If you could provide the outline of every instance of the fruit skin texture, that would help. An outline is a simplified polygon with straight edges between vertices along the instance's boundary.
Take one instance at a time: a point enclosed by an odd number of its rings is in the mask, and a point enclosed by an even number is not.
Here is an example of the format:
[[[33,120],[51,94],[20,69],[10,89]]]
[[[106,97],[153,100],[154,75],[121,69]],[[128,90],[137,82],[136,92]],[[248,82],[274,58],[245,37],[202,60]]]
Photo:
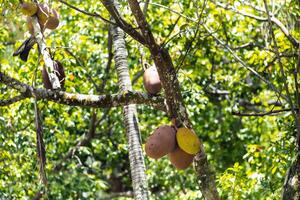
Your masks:
[[[176,135],[176,139],[179,147],[187,153],[192,154],[194,155],[200,151],[200,148],[201,144],[199,139],[195,133],[189,129],[184,127],[182,127],[178,129]]]
[[[54,65],[55,73],[59,79],[61,86],[62,90],[64,88],[65,76],[64,68],[62,64],[58,61],[56,61],[58,60],[54,61]],[[48,89],[52,89],[52,85],[48,75],[48,73],[45,67],[46,66],[43,66],[42,75],[43,83],[45,88]]]
[[[21,10],[23,14],[28,16],[32,16],[37,13],[38,8],[36,4],[31,2],[23,2],[21,5]]]
[[[161,87],[161,82],[157,71],[156,68],[157,67],[152,66],[147,69],[146,69],[144,73],[143,80],[144,86],[148,93],[152,94],[156,94],[160,92],[162,85]]]
[[[51,13],[50,13],[47,21],[45,25],[45,27],[52,30],[56,29],[59,25],[59,15],[56,10],[52,9],[51,8]]]
[[[194,156],[194,155],[189,154],[184,151],[178,147],[172,152],[168,154],[170,155],[168,155],[172,165],[178,169],[181,170],[183,170],[189,167],[193,160]]]
[[[171,126],[166,125],[162,125],[154,131],[152,135],[148,138],[146,143],[145,146],[145,151],[148,156],[154,159],[157,159],[162,157],[166,155],[174,150],[176,146],[176,133],[175,129]]]

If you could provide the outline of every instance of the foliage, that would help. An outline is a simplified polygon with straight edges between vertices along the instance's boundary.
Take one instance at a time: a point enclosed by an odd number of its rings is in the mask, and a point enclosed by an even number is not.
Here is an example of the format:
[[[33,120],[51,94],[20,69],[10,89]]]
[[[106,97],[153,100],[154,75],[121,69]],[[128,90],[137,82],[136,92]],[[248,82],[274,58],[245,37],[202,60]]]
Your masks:
[[[147,17],[157,40],[165,45],[170,51],[174,64],[177,68],[185,103],[197,134],[204,144],[208,157],[216,172],[219,192],[224,199],[279,199],[282,186],[287,170],[295,154],[294,126],[291,112],[280,113],[275,116],[254,117],[241,117],[231,114],[235,112],[265,112],[289,107],[286,101],[278,99],[278,95],[267,85],[236,61],[231,53],[221,45],[202,27],[201,23],[205,24],[215,33],[218,38],[233,48],[235,53],[260,74],[272,82],[284,95],[283,79],[273,48],[267,21],[262,22],[219,7],[211,1],[186,1],[164,0],[149,4]],[[65,106],[52,102],[38,101],[42,115],[47,157],[48,199],[97,199],[104,195],[132,190],[126,141],[121,108],[112,108],[108,110]],[[113,64],[108,75],[104,73],[108,59],[108,24],[97,18],[84,15],[57,1],[51,1],[53,7],[58,9],[61,17],[61,24],[58,30],[46,33],[47,44],[55,54],[55,58],[62,62],[66,70],[66,91],[87,94],[99,94],[95,87],[107,79],[105,87],[101,94],[118,92],[117,79]],[[28,99],[0,109],[0,199],[21,199],[32,198],[41,188],[38,174],[35,135],[33,99]],[[0,70],[27,84],[31,85],[38,58],[38,52],[36,48],[31,53],[26,64],[12,55],[13,51],[29,34],[26,29],[25,20],[20,11],[17,1],[1,1],[0,58]],[[157,161],[145,157],[149,185],[152,199],[201,199],[201,195],[195,174],[192,167],[184,171],[178,171],[172,166],[166,157]],[[296,23],[300,18],[299,6],[295,0],[285,1],[275,0],[272,8],[279,20],[286,26],[296,39],[300,40],[300,34]],[[138,112],[143,143],[157,126],[171,123],[164,113],[145,105],[138,105]],[[80,147],[72,154],[71,159],[63,159],[69,149],[73,147],[89,132],[91,115],[96,112],[97,119],[104,118],[97,127],[95,138],[85,146]],[[128,36],[126,40],[129,53],[129,67],[133,79],[141,70],[139,44]],[[109,19],[108,13],[99,1],[82,1],[68,0],[73,5],[91,13],[96,12]],[[267,17],[265,13],[260,12],[242,3],[246,2],[264,8],[263,1],[243,1],[233,0],[224,2],[250,14]],[[273,26],[280,53],[291,54],[296,51],[278,27]],[[296,66],[297,57],[282,57],[290,92],[294,90],[292,69]],[[4,85],[0,85],[0,99],[7,99],[19,94]],[[123,2],[121,10],[127,21],[134,23],[127,4]],[[144,91],[141,77],[133,86],[135,90]],[[37,86],[42,87],[40,65],[37,74]],[[152,65],[150,54],[145,50],[144,60]],[[62,169],[56,172],[53,167],[62,162]],[[163,7],[180,12],[181,16]],[[238,47],[248,43],[253,44],[243,48]],[[270,104],[270,100],[282,105]]]

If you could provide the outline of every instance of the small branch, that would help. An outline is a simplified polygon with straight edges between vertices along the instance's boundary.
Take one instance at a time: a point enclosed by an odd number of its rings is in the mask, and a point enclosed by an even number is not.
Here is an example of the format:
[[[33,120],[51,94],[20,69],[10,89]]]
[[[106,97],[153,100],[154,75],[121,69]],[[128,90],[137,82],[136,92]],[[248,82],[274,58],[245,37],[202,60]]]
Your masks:
[[[292,110],[290,109],[284,109],[280,110],[273,110],[263,113],[246,113],[236,112],[232,112],[232,115],[241,116],[243,117],[248,116],[246,117],[251,116],[263,117],[264,116],[277,114],[283,112],[288,112]]]
[[[98,91],[98,93],[103,92],[108,79],[109,79],[110,74],[109,76],[109,74],[112,62],[113,56],[112,47],[113,43],[111,31],[109,29],[108,34],[108,59],[105,70],[105,77],[102,82]]]
[[[38,157],[39,167],[39,172],[42,183],[46,186],[47,184],[46,167],[46,154],[45,145],[43,139],[43,131],[42,122],[40,116],[40,112],[38,107],[37,100],[36,96],[34,96],[34,109],[35,117],[36,135],[37,153]]]
[[[79,12],[80,12],[89,16],[99,18],[104,21],[110,24],[119,26],[121,28],[129,35],[135,39],[142,44],[146,45],[145,44],[145,41],[142,35],[138,32],[128,23],[123,19],[119,13],[115,8],[110,0],[103,0],[101,1],[102,3],[106,8],[109,12],[114,18],[116,22],[117,23],[108,20],[103,17],[97,13],[96,12],[92,13],[90,13],[81,9],[78,8],[62,0],[57,0],[60,2]]]
[[[132,81],[132,85],[134,85],[139,79],[139,78],[143,76],[144,72],[144,70],[141,70],[139,71],[133,76]]]
[[[296,113],[294,104],[291,96],[289,90],[286,75],[284,69],[284,67],[281,61],[281,56],[280,58],[279,50],[275,36],[274,32],[272,28],[272,24],[270,12],[269,13],[267,2],[268,1],[264,0],[264,3],[267,15],[268,15],[269,27],[270,31],[274,44],[274,48],[276,56],[277,56],[281,74],[283,79],[283,82],[286,93],[288,99],[287,99],[290,106],[291,107],[295,122],[297,131],[297,135],[300,135],[300,127],[298,115],[298,112]]]
[[[275,17],[273,13],[268,13],[268,18],[262,17],[261,17],[244,12],[228,4],[226,4],[226,5],[219,2],[216,2],[212,1],[214,4],[224,9],[233,11],[234,12],[238,14],[242,15],[246,17],[249,17],[256,20],[263,22],[267,22],[269,17],[270,19],[270,21],[276,25],[284,34],[292,44],[294,47],[298,48],[300,44],[290,33],[288,29],[284,26],[284,24]]]
[[[93,13],[91,13],[76,7],[75,6],[68,3],[68,2],[61,0],[57,0],[60,2],[73,9],[77,11],[86,15],[94,17],[99,18],[104,21],[110,24],[116,25],[115,23],[103,17],[99,14],[95,12]]]
[[[220,44],[226,48],[238,62],[242,64],[242,66],[249,70],[251,72],[261,80],[266,83],[269,87],[281,97],[287,101],[288,101],[288,98],[284,95],[269,81],[262,76],[256,71],[245,63],[239,56],[235,54],[233,50],[226,44],[217,37],[215,35],[207,26],[203,24],[204,29],[209,33],[210,33],[213,38]]]
[[[64,50],[71,56],[75,59],[76,63],[77,64],[84,68],[85,67],[82,61],[71,51],[67,48]],[[91,81],[95,88],[97,92],[100,90],[98,85],[96,83],[92,77],[89,73],[86,73],[87,78],[90,82]]]
[[[72,146],[63,158],[62,158],[58,164],[56,164],[53,170],[56,172],[60,171],[62,168],[64,162],[68,159],[72,157],[78,148],[82,146],[86,146],[95,136],[96,127],[102,122],[103,122],[105,118],[106,118],[109,111],[110,110],[107,110],[103,113],[102,118],[97,121],[96,120],[96,113],[94,112],[92,112],[92,116],[90,122],[90,127],[88,132],[73,148]]]
[[[155,49],[156,52],[158,50],[158,46],[155,40],[149,25],[146,20],[145,16],[142,11],[139,5],[138,1],[134,0],[128,0],[128,3],[133,15],[134,15],[135,19],[141,30],[142,34],[146,41],[146,44],[149,46],[150,50],[150,51]]]
[[[249,42],[242,45],[231,48],[234,50],[245,49],[250,49],[254,47],[262,47],[264,46],[260,46],[252,42]]]
[[[0,107],[5,106],[7,106],[23,100],[29,97],[28,95],[23,93],[22,95],[16,96],[10,99],[4,100],[0,100]]]

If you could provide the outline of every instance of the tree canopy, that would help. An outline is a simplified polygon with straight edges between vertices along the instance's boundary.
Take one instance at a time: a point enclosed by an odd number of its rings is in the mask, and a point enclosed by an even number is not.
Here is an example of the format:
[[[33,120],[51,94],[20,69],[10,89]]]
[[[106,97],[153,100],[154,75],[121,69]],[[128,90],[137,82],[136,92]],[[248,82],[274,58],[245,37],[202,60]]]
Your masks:
[[[151,159],[143,152],[150,199],[205,199],[205,187],[202,175],[208,171],[215,178],[218,195],[223,199],[289,199],[289,191],[299,198],[299,183],[289,188],[291,176],[300,178],[299,150],[300,130],[300,107],[299,84],[300,62],[300,2],[295,0],[240,0],[220,1],[206,0],[116,1],[108,0],[94,1],[56,0],[42,1],[58,11],[60,23],[57,29],[44,31],[43,36],[49,55],[62,63],[66,74],[64,89],[45,90],[42,80],[42,69],[47,63],[36,44],[32,50],[26,63],[12,54],[30,36],[25,15],[21,12],[20,1],[14,0],[8,1],[0,0],[0,168],[0,199],[30,199],[34,198],[63,199],[132,199],[134,195],[126,132],[128,128],[124,121],[123,110],[129,104],[135,104],[143,150],[147,138],[159,125],[170,124],[173,116],[179,123],[193,128],[204,147],[205,166],[195,156],[194,165],[185,170],[178,170],[172,166],[167,156],[157,160]],[[122,88],[115,55],[120,45],[115,39],[114,26],[123,31],[127,53],[127,62],[132,90]],[[36,106],[39,110],[45,148],[47,185],[41,183],[37,145]],[[148,94],[143,85],[143,70],[155,65],[162,81],[163,91],[158,95]],[[114,16],[114,6],[113,2],[119,2],[118,15]],[[143,14],[145,20],[138,18],[138,14]],[[152,47],[152,38],[158,46]],[[143,13],[138,12],[137,4]],[[208,189],[214,188],[214,183]]]

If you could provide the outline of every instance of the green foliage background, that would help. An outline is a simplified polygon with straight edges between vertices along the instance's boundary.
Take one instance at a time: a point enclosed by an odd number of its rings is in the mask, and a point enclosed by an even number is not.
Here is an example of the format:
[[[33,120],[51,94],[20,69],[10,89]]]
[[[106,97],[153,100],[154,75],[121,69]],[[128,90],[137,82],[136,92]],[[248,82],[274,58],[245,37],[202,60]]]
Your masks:
[[[289,112],[263,117],[240,117],[232,115],[233,111],[246,112],[256,110],[266,111],[289,107],[285,101],[281,101],[282,107],[268,105],[268,101],[278,101],[276,94],[265,84],[235,61],[232,55],[212,38],[198,23],[188,20],[185,16],[196,19],[204,4],[201,23],[205,23],[220,38],[233,48],[251,42],[254,46],[247,48],[236,48],[235,53],[249,65],[283,91],[283,84],[278,63],[273,61],[275,54],[267,49],[272,49],[267,23],[255,20],[218,7],[210,1],[162,0],[149,5],[147,17],[157,41],[164,42],[172,57],[174,65],[178,67],[178,77],[180,81],[185,102],[194,127],[205,146],[210,162],[216,170],[218,190],[224,199],[279,199],[282,185],[288,168],[295,154],[293,118]],[[127,146],[121,108],[95,109],[66,106],[51,102],[39,101],[39,106],[42,111],[47,157],[47,173],[49,182],[48,199],[96,199],[111,193],[132,190],[130,176]],[[92,80],[99,86],[107,78],[104,93],[118,93],[116,73],[113,66],[108,74],[104,74],[108,58],[107,42],[109,26],[101,20],[79,13],[56,1],[51,1],[53,7],[60,11],[61,23],[59,29],[46,33],[47,43],[55,54],[55,58],[62,62],[66,71],[66,91],[75,93],[98,94]],[[36,150],[33,104],[33,99],[28,99],[0,109],[0,199],[31,199],[42,187],[39,180]],[[38,57],[37,49],[31,52],[29,61],[25,63],[12,56],[13,51],[29,36],[25,22],[25,18],[20,12],[18,1],[1,1],[0,5],[0,70],[25,83],[31,84]],[[183,171],[174,170],[167,157],[156,161],[145,157],[149,185],[152,199],[202,199],[193,168]],[[298,1],[284,1],[276,0],[272,11],[289,29],[294,36],[299,39],[299,32],[295,23],[300,16]],[[139,105],[138,110],[143,143],[157,126],[170,123],[165,114],[145,105]],[[79,148],[70,159],[63,161],[63,168],[58,172],[53,171],[54,166],[62,161],[64,156],[89,130],[90,117],[94,111],[98,118],[105,117],[96,130],[96,137],[87,146]],[[142,70],[140,60],[139,44],[127,35],[126,40],[129,53],[129,67],[132,78]],[[97,12],[109,20],[109,15],[100,2],[91,0],[83,1],[67,0],[73,5],[89,12]],[[273,26],[281,53],[290,53],[296,51],[278,28]],[[290,89],[294,90],[291,70],[296,64],[296,57],[283,57],[282,60],[286,71]],[[223,1],[235,6],[240,10],[259,16],[267,16],[236,0]],[[0,99],[7,99],[19,94],[4,85],[0,85]],[[127,5],[124,1],[120,10],[129,22],[135,23]],[[136,91],[144,91],[141,77],[134,85]],[[149,64],[153,64],[149,52],[145,49],[145,59]],[[184,15],[180,16],[156,4],[166,6]],[[263,8],[263,1],[246,1]],[[37,85],[42,88],[40,69],[38,70]],[[229,92],[225,95],[215,94],[215,89]],[[67,47],[82,63],[66,52]],[[247,102],[253,106],[242,106],[241,101]]]

